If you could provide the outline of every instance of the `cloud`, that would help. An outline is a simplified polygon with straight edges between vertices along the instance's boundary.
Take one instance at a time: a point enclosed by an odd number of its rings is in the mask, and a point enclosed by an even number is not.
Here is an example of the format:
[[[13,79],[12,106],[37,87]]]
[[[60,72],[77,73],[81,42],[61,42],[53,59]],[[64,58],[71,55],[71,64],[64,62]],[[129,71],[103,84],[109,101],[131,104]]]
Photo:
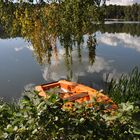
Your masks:
[[[43,77],[46,81],[51,80],[58,80],[62,78],[66,79],[68,75],[69,77],[72,72],[73,77],[73,81],[76,81],[78,76],[84,76],[88,73],[92,73],[91,74],[95,73],[99,73],[103,75],[105,75],[102,73],[106,73],[110,72],[112,76],[109,77],[119,77],[121,74],[121,72],[118,72],[116,66],[114,67],[115,63],[116,65],[116,60],[111,59],[107,59],[103,57],[98,54],[96,54],[95,61],[93,65],[90,65],[89,63],[88,52],[87,48],[83,48],[81,51],[82,61],[81,64],[78,60],[78,55],[77,51],[72,51],[72,66],[70,63],[68,67],[67,66],[65,58],[65,49],[62,47],[61,46],[58,50],[58,60],[57,64],[55,61],[56,61],[54,57],[52,57],[52,61],[51,65],[47,65],[43,67],[42,72],[43,70]],[[102,34],[99,32],[98,32],[96,37],[99,45],[114,47],[124,47],[133,49],[139,52],[140,52],[140,45],[139,47],[140,41],[140,37],[135,36],[135,37],[125,33],[106,33]],[[87,39],[86,35],[85,37],[85,41]]]
[[[129,35],[131,34],[121,33],[114,33],[116,34],[112,33],[108,33],[100,34],[98,32],[98,38],[97,36],[98,43],[105,44],[111,46],[117,47],[118,46],[123,46],[129,48],[134,49],[139,52],[140,52],[140,44],[139,46],[140,42],[140,37],[134,36]]]
[[[98,73],[104,70],[109,70],[110,68],[109,64],[113,62],[112,61],[108,61],[104,60],[105,59],[99,56],[96,56],[95,59],[95,63],[92,65],[89,64],[88,51],[85,49],[82,50],[82,53],[83,59],[81,63],[78,60],[78,56],[77,51],[73,51],[72,54],[72,65],[67,67],[66,60],[65,62],[65,57],[64,55],[60,55],[64,53],[64,51],[61,47],[59,58],[59,59],[58,63],[53,63],[50,65],[48,65],[44,66],[43,70],[43,76],[44,80],[48,81],[49,80],[53,80],[66,79],[68,75],[69,76],[70,76],[72,72],[72,81],[77,81],[78,76],[84,76],[88,73],[94,73],[94,72]],[[52,61],[54,61],[53,59]]]
[[[14,48],[15,51],[18,52],[24,49],[24,47],[18,47]]]
[[[78,64],[77,58],[75,54],[75,56],[73,56],[73,63],[70,69],[68,70],[65,64],[64,58],[59,60],[59,62],[56,66],[53,62],[51,65],[47,65],[41,70],[43,71],[42,74],[45,81],[56,81],[62,79],[67,79],[67,76],[70,76],[71,71],[70,70],[71,68],[72,72],[72,77],[71,81],[79,82],[84,83],[95,88],[95,89],[99,89],[103,88],[102,81],[105,81],[106,83],[106,77],[109,72],[108,81],[108,82],[113,78],[115,78],[117,81],[122,74],[122,72],[119,72],[117,68],[114,67],[115,60],[107,60],[100,56],[96,56],[95,58],[95,62],[92,66],[88,63],[88,59],[86,55],[87,52],[84,51],[85,55],[82,64]]]
[[[109,70],[110,68],[109,63],[112,61],[108,62],[110,61],[104,61],[106,60],[101,57],[97,56],[95,59],[95,61],[94,65],[91,65],[87,66],[86,70],[87,68],[87,72],[94,73],[92,72],[97,72],[98,73],[102,71],[103,70]]]
[[[98,43],[101,43],[112,46],[117,46],[118,42],[117,37],[116,39],[116,35],[114,38],[114,34],[104,33],[106,34],[101,34],[99,35],[97,41],[98,39]]]
[[[24,41],[26,42],[23,42],[21,47],[19,47],[19,46],[14,48],[15,51],[17,52],[21,51],[25,48],[31,51],[34,51],[33,45],[31,43]],[[24,44],[23,45],[23,43],[24,43]]]

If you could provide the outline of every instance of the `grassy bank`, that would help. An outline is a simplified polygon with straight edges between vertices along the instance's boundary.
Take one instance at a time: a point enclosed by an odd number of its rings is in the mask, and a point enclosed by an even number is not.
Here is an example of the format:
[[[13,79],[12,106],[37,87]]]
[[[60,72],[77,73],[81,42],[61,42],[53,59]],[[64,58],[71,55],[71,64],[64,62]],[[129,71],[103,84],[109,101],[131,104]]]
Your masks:
[[[25,92],[22,98],[18,102],[14,103],[7,103],[2,100],[0,102],[0,139],[19,140],[42,140],[63,139],[61,140],[70,139],[81,139],[79,140],[90,139],[110,140],[133,139],[138,140],[140,136],[140,124],[139,126],[140,118],[140,111],[138,101],[136,105],[135,99],[139,100],[139,96],[137,95],[139,90],[138,86],[139,80],[139,73],[138,69],[134,69],[132,73],[128,76],[122,76],[118,82],[112,81],[109,88],[109,94],[118,104],[118,110],[106,113],[104,111],[105,107],[94,101],[94,108],[90,108],[85,105],[89,103],[88,102],[82,105],[74,104],[74,110],[72,109],[69,110],[61,107],[65,103],[58,96],[50,93],[50,96],[48,100],[38,96],[38,93],[35,91],[31,91]],[[124,87],[129,91],[133,90],[133,94],[129,97],[126,93],[126,89],[123,93],[122,92],[122,87],[124,91]],[[126,95],[122,97],[122,93]]]

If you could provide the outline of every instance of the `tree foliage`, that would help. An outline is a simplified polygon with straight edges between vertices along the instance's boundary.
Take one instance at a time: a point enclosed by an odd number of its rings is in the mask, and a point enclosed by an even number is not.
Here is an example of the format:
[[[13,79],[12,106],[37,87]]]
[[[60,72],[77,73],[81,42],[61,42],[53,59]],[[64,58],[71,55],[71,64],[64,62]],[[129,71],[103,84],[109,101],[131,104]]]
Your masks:
[[[0,14],[1,19],[0,24],[3,29],[10,37],[14,37],[19,36],[24,38],[32,43],[34,49],[34,53],[39,63],[43,63],[47,58],[48,63],[52,62],[50,60],[52,55],[52,51],[57,52],[56,44],[56,40],[59,38],[61,43],[64,47],[66,51],[66,55],[68,56],[70,55],[72,50],[73,44],[78,43],[78,47],[79,46],[83,43],[83,35],[89,32],[88,28],[89,29],[92,25],[93,27],[92,22],[93,20],[97,22],[99,22],[100,21],[99,14],[97,14],[98,10],[98,7],[90,1],[81,1],[81,2],[77,0],[73,1],[69,0],[67,0],[60,4],[56,2],[49,4],[35,4],[37,5],[26,3],[1,3]],[[94,59],[94,57],[91,58]],[[95,46],[94,44],[93,47]]]
[[[118,19],[130,21],[140,21],[140,13],[139,15],[140,11],[140,4],[134,4],[131,6],[126,6],[112,5],[106,6],[105,15],[106,19]]]

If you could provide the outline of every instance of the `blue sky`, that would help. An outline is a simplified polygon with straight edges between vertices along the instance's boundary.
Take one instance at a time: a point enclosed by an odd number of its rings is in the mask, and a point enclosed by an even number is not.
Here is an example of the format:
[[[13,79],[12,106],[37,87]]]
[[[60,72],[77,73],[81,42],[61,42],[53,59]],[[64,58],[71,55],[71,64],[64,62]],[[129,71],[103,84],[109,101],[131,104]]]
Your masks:
[[[111,4],[124,5],[130,5],[135,3],[139,3],[140,5],[140,0],[107,0],[107,4]]]

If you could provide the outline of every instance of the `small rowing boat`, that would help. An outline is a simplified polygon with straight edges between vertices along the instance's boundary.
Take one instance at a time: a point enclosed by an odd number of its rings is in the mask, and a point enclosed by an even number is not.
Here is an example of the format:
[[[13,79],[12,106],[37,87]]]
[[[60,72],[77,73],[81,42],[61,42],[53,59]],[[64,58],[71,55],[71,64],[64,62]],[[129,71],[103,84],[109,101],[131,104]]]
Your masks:
[[[110,105],[109,110],[113,110],[117,109],[117,105],[106,95],[102,93],[101,92],[87,86],[73,82],[71,82],[64,80],[60,80],[60,81],[47,84],[40,85],[35,87],[35,90],[39,92],[39,95],[44,97],[47,98],[47,92],[54,88],[58,88],[59,90],[57,92],[63,100],[67,100],[70,104],[72,102],[83,103],[87,101],[92,101],[94,98],[96,101],[97,102],[106,105]],[[66,106],[68,107],[70,106],[71,108],[71,105],[67,103]]]

